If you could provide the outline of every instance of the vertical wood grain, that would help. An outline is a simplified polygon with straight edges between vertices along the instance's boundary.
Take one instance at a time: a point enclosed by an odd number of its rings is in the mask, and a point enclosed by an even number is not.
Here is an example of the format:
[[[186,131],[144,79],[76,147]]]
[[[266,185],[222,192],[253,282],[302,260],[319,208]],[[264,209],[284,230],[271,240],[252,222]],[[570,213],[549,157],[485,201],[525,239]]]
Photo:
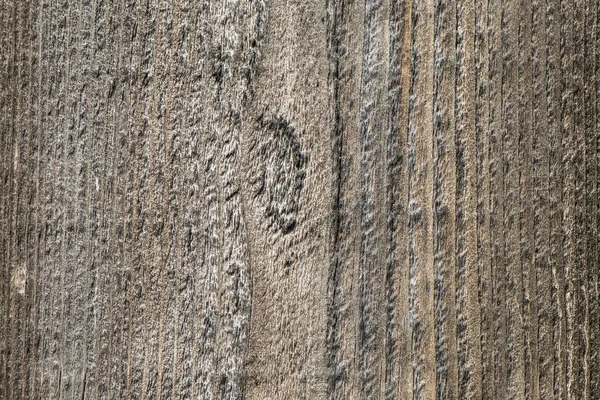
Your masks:
[[[0,11],[0,399],[102,398],[225,399],[594,399],[599,397],[599,143],[598,4],[591,0],[343,0],[313,1],[231,0],[225,1],[1,0]]]

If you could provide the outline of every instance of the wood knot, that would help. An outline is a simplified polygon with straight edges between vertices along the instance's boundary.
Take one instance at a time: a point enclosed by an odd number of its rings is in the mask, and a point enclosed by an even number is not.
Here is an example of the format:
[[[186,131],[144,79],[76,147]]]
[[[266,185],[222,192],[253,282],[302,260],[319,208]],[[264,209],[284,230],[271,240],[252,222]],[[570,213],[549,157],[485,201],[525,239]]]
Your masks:
[[[266,118],[262,114],[257,121],[257,130],[250,144],[249,157],[250,168],[249,179],[253,189],[253,199],[261,209],[266,218],[269,229],[279,229],[284,235],[290,232],[296,227],[301,192],[304,184],[306,163],[309,159],[303,152],[293,126],[282,117]]]

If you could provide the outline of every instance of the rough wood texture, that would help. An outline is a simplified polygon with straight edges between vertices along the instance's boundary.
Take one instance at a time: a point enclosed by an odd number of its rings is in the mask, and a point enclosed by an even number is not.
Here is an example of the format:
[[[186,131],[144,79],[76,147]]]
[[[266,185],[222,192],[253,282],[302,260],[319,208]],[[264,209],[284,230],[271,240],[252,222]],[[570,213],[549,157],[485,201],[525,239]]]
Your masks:
[[[0,0],[0,399],[537,399],[600,400],[600,101],[600,9],[597,0],[287,0],[147,0]]]

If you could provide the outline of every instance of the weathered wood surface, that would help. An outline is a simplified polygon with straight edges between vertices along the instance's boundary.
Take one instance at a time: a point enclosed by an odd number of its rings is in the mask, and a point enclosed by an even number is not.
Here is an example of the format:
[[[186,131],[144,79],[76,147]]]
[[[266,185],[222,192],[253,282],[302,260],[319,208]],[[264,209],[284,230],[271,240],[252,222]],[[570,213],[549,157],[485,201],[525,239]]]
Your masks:
[[[0,399],[184,399],[600,399],[599,198],[600,96],[600,12],[597,0],[287,0],[147,0],[1,0],[0,17]]]

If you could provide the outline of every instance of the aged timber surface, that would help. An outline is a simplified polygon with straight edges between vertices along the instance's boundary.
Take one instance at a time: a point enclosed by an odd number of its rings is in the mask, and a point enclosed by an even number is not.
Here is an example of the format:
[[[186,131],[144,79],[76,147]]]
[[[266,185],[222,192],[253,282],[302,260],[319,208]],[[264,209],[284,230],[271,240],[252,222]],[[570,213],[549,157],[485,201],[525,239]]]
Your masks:
[[[0,399],[528,399],[600,400],[600,3],[594,0],[305,0],[0,0]]]

